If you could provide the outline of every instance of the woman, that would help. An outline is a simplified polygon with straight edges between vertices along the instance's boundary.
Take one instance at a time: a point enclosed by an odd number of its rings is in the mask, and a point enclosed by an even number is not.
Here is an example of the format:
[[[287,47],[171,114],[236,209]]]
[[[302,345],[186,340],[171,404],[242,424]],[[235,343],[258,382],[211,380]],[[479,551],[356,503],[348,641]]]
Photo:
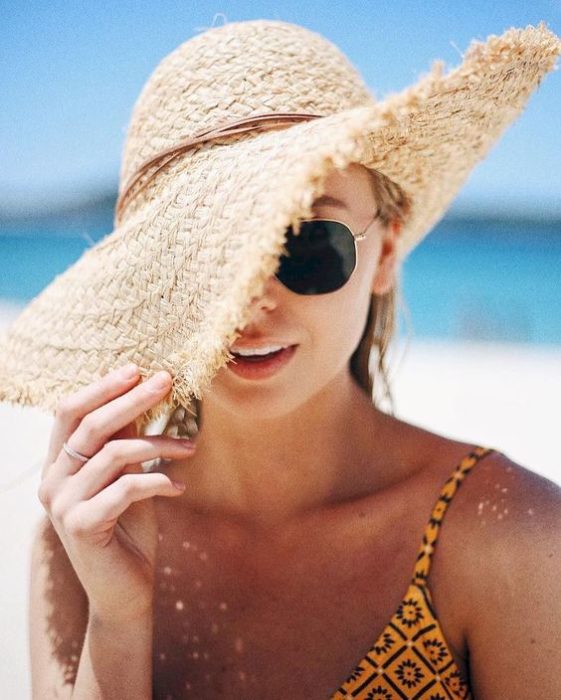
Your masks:
[[[34,545],[30,597],[33,697],[114,698],[454,698],[560,697],[561,687],[557,666],[561,660],[559,603],[561,495],[557,486],[490,448],[454,440],[395,418],[370,400],[385,375],[384,354],[393,333],[401,237],[416,201],[396,181],[351,159],[344,168],[331,168],[301,227],[302,239],[287,230],[287,255],[250,303],[243,327],[230,347],[230,361],[219,368],[198,407],[198,434],[189,446],[168,435],[139,436],[137,420],[169,395],[173,377],[164,371],[162,384],[113,370],[59,401],[38,497],[47,511]],[[378,351],[378,374],[370,378],[367,359],[372,344]],[[143,474],[142,463],[161,458],[168,460],[161,470]],[[251,349],[272,355],[263,360],[242,359]],[[351,232],[356,260],[341,246]],[[330,286],[327,294],[313,287],[312,281]],[[304,280],[307,292],[295,291]]]

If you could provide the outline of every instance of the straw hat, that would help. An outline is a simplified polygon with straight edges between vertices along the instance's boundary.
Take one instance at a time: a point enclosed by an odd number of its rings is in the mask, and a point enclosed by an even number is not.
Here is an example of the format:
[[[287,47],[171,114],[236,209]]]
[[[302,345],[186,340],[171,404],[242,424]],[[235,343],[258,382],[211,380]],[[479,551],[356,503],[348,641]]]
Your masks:
[[[131,360],[139,364],[144,378],[164,368],[173,376],[173,386],[166,399],[138,419],[139,429],[177,407],[192,407],[193,398],[201,399],[213,376],[232,356],[228,349],[249,319],[248,301],[262,294],[266,280],[276,272],[287,227],[312,216],[312,201],[321,194],[329,171],[355,162],[383,173],[402,187],[413,203],[399,240],[398,257],[401,261],[439,221],[474,167],[522,111],[531,94],[561,55],[561,40],[541,22],[538,27],[512,28],[483,42],[472,41],[459,66],[444,74],[442,61],[435,61],[430,72],[402,91],[377,100],[346,56],[324,37],[301,26],[277,20],[251,20],[214,27],[180,45],[158,64],[135,102],[124,148],[113,231],[92,247],[27,305],[0,339],[0,400],[54,411],[60,398]]]

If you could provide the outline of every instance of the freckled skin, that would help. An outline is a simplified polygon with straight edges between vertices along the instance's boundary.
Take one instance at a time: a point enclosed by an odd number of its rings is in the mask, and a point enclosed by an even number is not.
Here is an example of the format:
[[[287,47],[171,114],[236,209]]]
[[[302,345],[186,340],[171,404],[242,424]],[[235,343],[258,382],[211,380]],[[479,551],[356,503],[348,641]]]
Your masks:
[[[186,493],[165,508],[173,510],[173,523],[186,522],[191,550],[197,541],[207,557],[188,560],[197,588],[188,587],[207,602],[203,611],[194,597],[182,611],[197,634],[189,641],[210,655],[212,688],[206,679],[203,655],[187,663],[192,695],[203,694],[207,698],[253,694],[263,698],[265,686],[272,697],[306,695],[306,687],[323,698],[344,679],[394,611],[411,572],[420,537],[438,491],[458,461],[470,451],[471,444],[452,440],[379,412],[349,378],[348,361],[361,335],[371,289],[380,294],[389,289],[396,273],[394,247],[399,230],[384,230],[377,221],[358,245],[358,265],[350,282],[340,292],[315,298],[299,297],[271,278],[262,296],[253,302],[253,318],[243,332],[300,343],[292,365],[276,380],[260,385],[241,381],[222,368],[203,402],[203,426],[196,455],[182,463],[171,464],[171,475],[188,483]],[[479,491],[477,476],[469,475],[450,511],[434,560],[431,581],[440,619],[460,671],[467,677],[466,632],[472,612],[464,596],[475,597],[457,574],[462,565],[460,542],[468,538],[480,558],[478,532],[489,533],[488,517],[493,515],[495,526],[508,527],[513,523],[512,506],[518,495],[519,468],[507,461],[490,472],[494,477]],[[324,192],[348,202],[348,211],[320,206],[314,216],[344,220],[357,232],[369,218],[372,203],[370,187],[359,167],[329,177]],[[306,650],[306,675],[287,688],[288,676],[282,669],[299,667],[299,646]],[[173,558],[173,540],[181,538],[171,530],[165,553]],[[159,676],[165,686],[182,663]],[[296,603],[308,600],[316,621]],[[167,620],[167,632],[175,638]]]
[[[358,245],[358,268],[341,292],[312,299],[296,296],[272,278],[261,297],[253,301],[253,318],[245,332],[298,342],[299,348],[290,367],[267,383],[244,383],[223,367],[203,403],[203,425],[194,457],[166,465],[166,474],[187,484],[186,492],[174,499],[156,498],[160,531],[155,593],[153,658],[155,699],[188,697],[229,698],[327,697],[346,677],[393,614],[411,574],[423,530],[441,486],[473,444],[448,438],[378,411],[351,378],[347,363],[362,333],[371,289],[381,294],[393,284],[395,270],[394,245],[398,231],[382,229],[377,221]],[[481,604],[490,589],[497,600],[503,600],[511,582],[494,591],[491,584],[497,571],[523,571],[528,565],[527,534],[543,529],[543,517],[557,497],[537,477],[498,453],[485,459],[468,476],[448,510],[433,560],[430,583],[441,624],[459,670],[467,677],[468,640],[488,624],[494,606]],[[370,217],[373,201],[365,175],[358,166],[329,177],[324,191],[349,203],[347,212],[322,206],[315,215],[344,220],[357,232]],[[78,582],[59,555],[50,562],[59,621],[67,637],[71,619],[74,641],[83,639],[88,611]],[[76,645],[57,651],[70,674],[76,671]],[[529,599],[540,600],[540,577],[534,575],[526,590]],[[534,633],[529,642],[536,647],[543,641]]]

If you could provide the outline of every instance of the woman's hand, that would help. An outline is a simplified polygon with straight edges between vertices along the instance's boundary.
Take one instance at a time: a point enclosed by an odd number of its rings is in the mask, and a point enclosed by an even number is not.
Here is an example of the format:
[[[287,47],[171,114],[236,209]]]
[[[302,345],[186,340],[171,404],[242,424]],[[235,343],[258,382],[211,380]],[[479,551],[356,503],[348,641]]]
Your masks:
[[[126,621],[145,615],[152,610],[154,573],[158,539],[158,527],[153,496],[177,496],[183,492],[162,472],[143,473],[141,463],[159,457],[170,459],[184,458],[194,451],[194,444],[187,448],[184,441],[165,436],[138,437],[134,419],[160,401],[171,388],[170,373],[162,372],[139,384],[138,367],[133,374],[126,378],[122,369],[113,371],[98,380],[63,399],[58,405],[38,495],[62,543],[88,597],[91,613],[101,619]],[[62,446],[65,441],[74,450],[90,458],[85,463],[68,455]],[[164,384],[156,383],[163,377]]]

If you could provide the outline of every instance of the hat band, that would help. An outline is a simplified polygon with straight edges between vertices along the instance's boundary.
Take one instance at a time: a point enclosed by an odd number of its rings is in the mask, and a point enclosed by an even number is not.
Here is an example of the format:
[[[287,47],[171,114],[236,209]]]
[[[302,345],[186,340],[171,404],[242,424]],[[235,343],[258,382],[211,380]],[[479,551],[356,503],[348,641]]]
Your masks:
[[[158,165],[135,191],[134,196],[138,195],[155,176],[162,169],[171,161],[196,144],[208,142],[219,137],[251,131],[259,131],[271,129],[297,122],[318,118],[325,115],[293,112],[270,112],[224,123],[216,127],[198,132],[194,135],[142,162],[138,169],[128,181],[119,195],[116,204],[116,220],[118,224],[128,199],[132,194],[133,188],[152,166]]]

